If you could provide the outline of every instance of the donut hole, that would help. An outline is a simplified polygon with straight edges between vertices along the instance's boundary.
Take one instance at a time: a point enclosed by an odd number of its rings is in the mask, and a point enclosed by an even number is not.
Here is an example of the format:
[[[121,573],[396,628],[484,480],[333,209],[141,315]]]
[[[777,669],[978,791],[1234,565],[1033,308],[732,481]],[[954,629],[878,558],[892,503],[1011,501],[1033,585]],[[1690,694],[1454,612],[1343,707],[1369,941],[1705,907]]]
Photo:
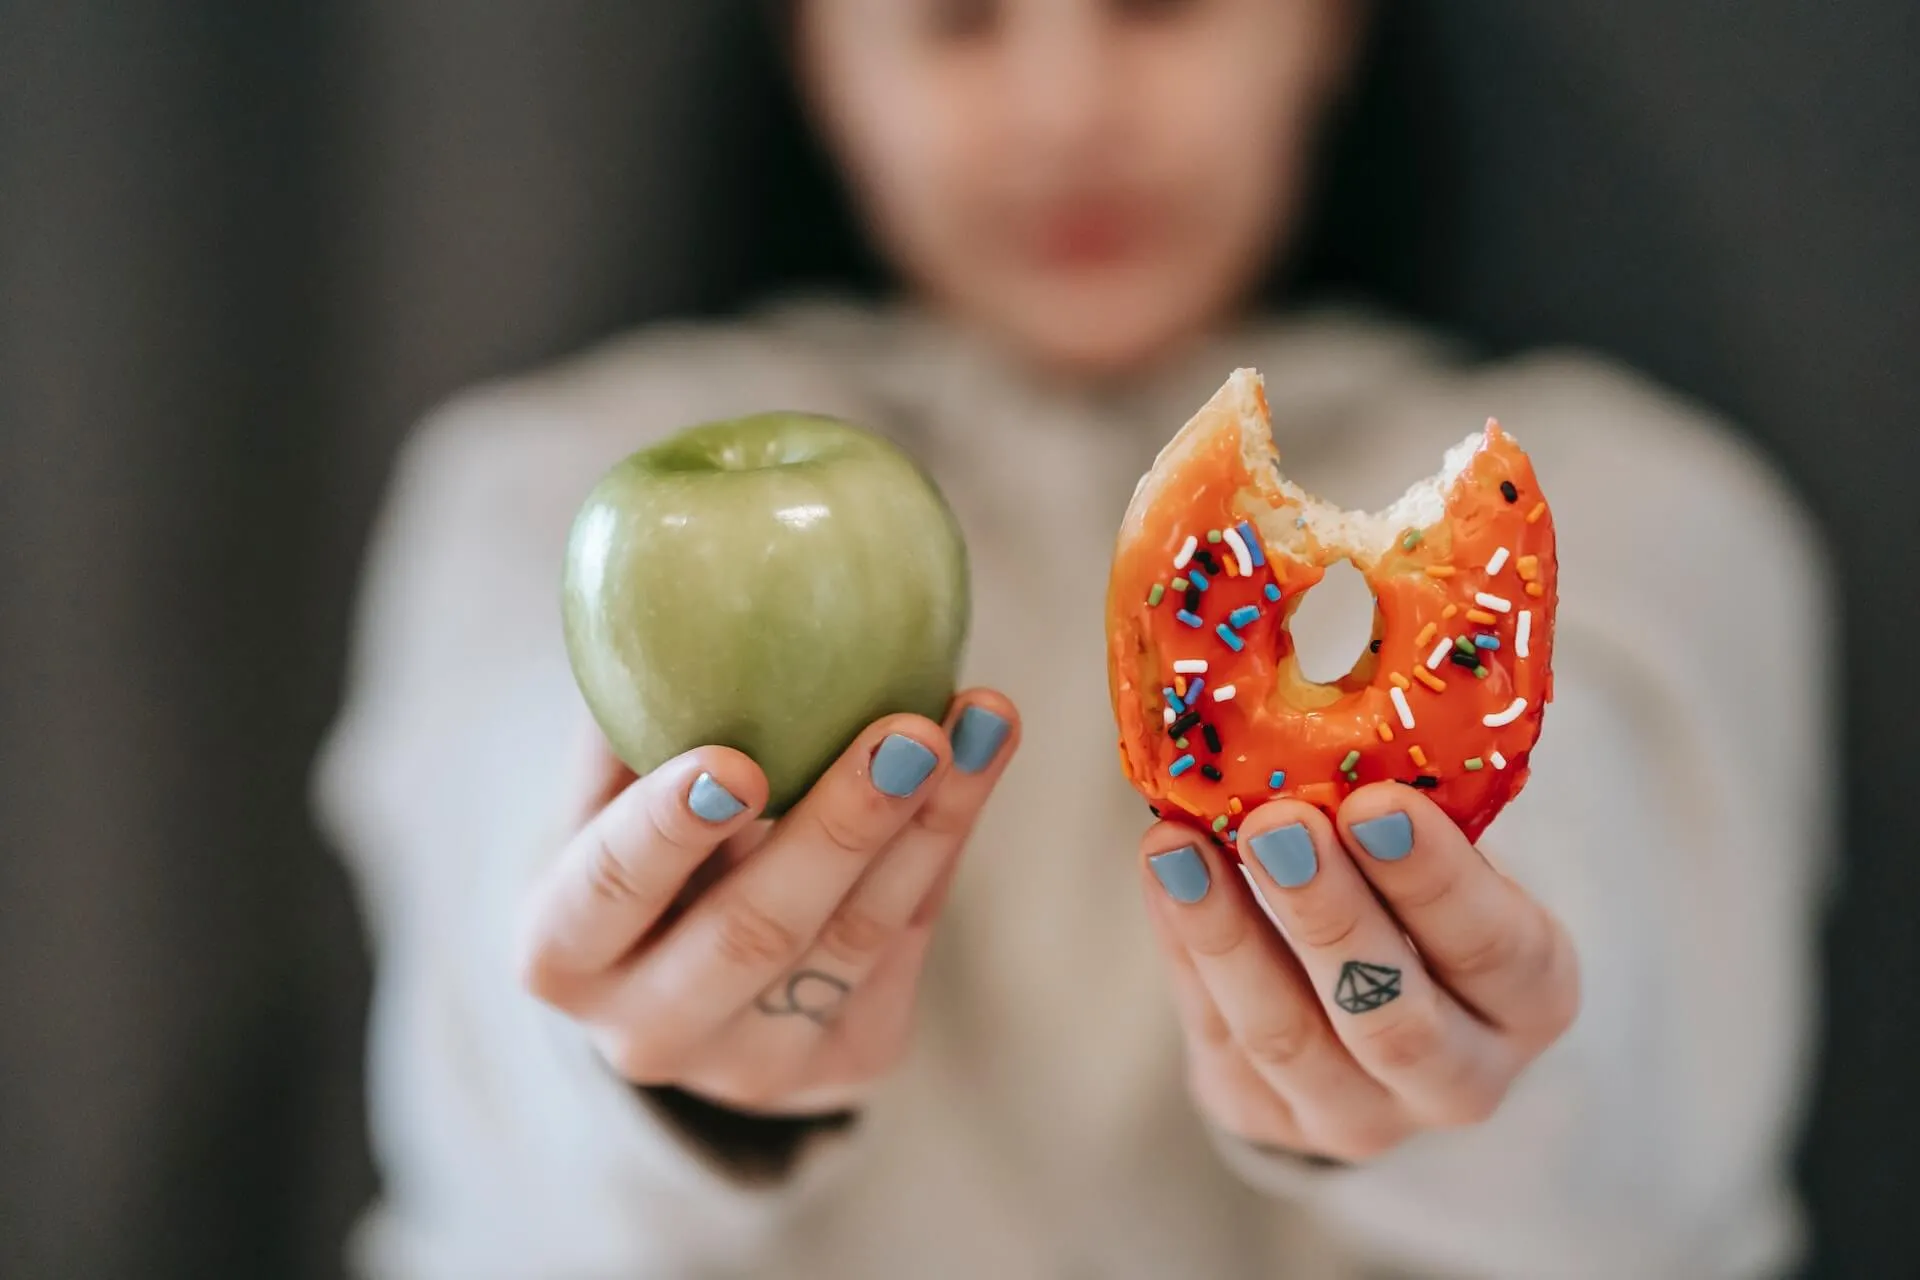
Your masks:
[[[1375,633],[1378,605],[1361,571],[1344,557],[1327,565],[1324,578],[1297,600],[1288,621],[1298,673],[1307,683],[1335,686],[1369,658],[1369,645]]]

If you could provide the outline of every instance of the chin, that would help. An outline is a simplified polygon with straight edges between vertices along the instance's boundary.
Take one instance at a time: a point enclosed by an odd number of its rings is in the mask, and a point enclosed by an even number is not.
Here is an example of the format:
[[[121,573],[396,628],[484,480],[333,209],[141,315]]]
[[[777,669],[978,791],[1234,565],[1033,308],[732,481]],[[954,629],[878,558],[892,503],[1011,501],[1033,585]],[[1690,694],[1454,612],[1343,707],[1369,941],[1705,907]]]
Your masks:
[[[1225,314],[1227,306],[1130,308],[1096,303],[1082,306],[1036,307],[998,317],[994,327],[1006,335],[1029,362],[1055,374],[1081,380],[1109,380],[1138,374],[1177,355]]]

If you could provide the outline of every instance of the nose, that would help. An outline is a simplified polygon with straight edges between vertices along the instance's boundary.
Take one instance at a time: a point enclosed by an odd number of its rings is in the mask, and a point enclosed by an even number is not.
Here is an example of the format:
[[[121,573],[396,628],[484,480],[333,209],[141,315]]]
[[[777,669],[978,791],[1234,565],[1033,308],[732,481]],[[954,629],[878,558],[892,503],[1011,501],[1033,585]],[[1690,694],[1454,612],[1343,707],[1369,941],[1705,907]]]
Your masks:
[[[1064,163],[1111,145],[1117,123],[1120,98],[1117,51],[1096,4],[1036,6],[1035,18],[1018,29],[1011,55],[1010,111],[1030,155],[1050,163]]]

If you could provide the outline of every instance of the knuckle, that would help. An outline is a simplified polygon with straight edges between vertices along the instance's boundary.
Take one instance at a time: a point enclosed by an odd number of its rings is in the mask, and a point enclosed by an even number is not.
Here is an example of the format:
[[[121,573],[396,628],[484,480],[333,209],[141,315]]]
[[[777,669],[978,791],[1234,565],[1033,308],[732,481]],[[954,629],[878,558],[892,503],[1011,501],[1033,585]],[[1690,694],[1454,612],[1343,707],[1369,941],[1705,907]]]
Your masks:
[[[871,811],[865,807],[852,805],[825,805],[816,818],[815,827],[820,840],[835,852],[852,857],[866,857],[878,842],[873,834],[875,825]]]
[[[896,928],[863,906],[849,900],[840,907],[821,930],[817,944],[823,952],[844,964],[857,967],[862,966],[883,949],[896,933]]]
[[[1213,1050],[1225,1049],[1235,1043],[1232,1029],[1217,1008],[1209,1003],[1195,1015],[1195,1034],[1200,1045]]]
[[[1444,1051],[1446,1038],[1441,1016],[1431,1000],[1424,1000],[1402,1011],[1398,1017],[1364,1032],[1364,1043],[1383,1069],[1391,1071],[1407,1071],[1427,1066]]]
[[[1404,1124],[1387,1121],[1344,1126],[1319,1145],[1328,1155],[1345,1162],[1357,1164],[1375,1160],[1394,1150],[1406,1140],[1409,1130]]]
[[[1245,920],[1236,912],[1220,912],[1212,918],[1192,923],[1184,934],[1185,945],[1195,956],[1211,959],[1217,959],[1227,955],[1240,945],[1247,936]]]
[[[1256,1067],[1269,1071],[1285,1071],[1301,1060],[1312,1048],[1317,1038],[1314,1025],[1304,1018],[1292,1018],[1251,1029],[1241,1040],[1241,1049]]]
[[[593,842],[589,859],[587,875],[589,887],[596,898],[611,905],[624,905],[640,897],[641,888],[633,869],[619,854],[603,833],[596,831],[590,836]]]
[[[1483,979],[1497,975],[1523,976],[1517,970],[1523,962],[1530,962],[1536,970],[1549,959],[1538,946],[1524,946],[1516,929],[1497,924],[1483,935],[1472,939],[1447,958],[1446,967],[1453,976],[1465,979]]]
[[[972,827],[976,816],[976,806],[947,794],[944,789],[917,812],[911,824],[943,840],[959,839],[968,834]]]
[[[761,969],[780,966],[800,951],[800,941],[791,928],[760,906],[744,896],[735,895],[719,913],[715,938],[715,949],[726,963],[742,969]]]
[[[1455,894],[1461,883],[1461,876],[1457,870],[1449,870],[1425,883],[1391,895],[1396,907],[1411,913],[1429,912],[1439,907]]]
[[[1322,950],[1340,947],[1358,931],[1364,917],[1359,902],[1342,901],[1301,913],[1294,928],[1294,933],[1305,946]]]

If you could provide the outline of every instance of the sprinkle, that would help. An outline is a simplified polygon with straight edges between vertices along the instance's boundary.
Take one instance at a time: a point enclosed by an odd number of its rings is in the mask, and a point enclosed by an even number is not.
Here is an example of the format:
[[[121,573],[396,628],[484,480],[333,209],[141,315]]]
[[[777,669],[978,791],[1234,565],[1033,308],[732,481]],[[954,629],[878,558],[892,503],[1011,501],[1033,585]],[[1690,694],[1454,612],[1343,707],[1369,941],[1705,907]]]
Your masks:
[[[1189,611],[1197,613],[1200,607],[1200,589],[1190,583],[1184,590],[1183,599],[1183,607]]]
[[[1356,748],[1349,751],[1338,767],[1341,772],[1345,773],[1353,770],[1360,758],[1360,753]]]
[[[1414,668],[1414,675],[1426,686],[1436,692],[1445,691],[1446,683],[1423,668]]]
[[[1500,485],[1500,490],[1503,497],[1508,503],[1518,502],[1518,490],[1511,480],[1503,480]]]
[[[1201,619],[1194,613],[1184,608],[1176,613],[1177,620],[1190,627],[1198,629],[1204,625]]]
[[[1209,551],[1203,548],[1197,551],[1195,557],[1209,574],[1216,574],[1220,571],[1217,561]]]
[[[1523,713],[1528,704],[1524,697],[1516,697],[1508,707],[1498,713],[1491,713],[1483,717],[1483,724],[1489,727],[1501,727],[1511,723]]]
[[[1486,679],[1489,673],[1488,669],[1483,665],[1476,665],[1473,669],[1473,674],[1476,679]]]
[[[1264,585],[1264,593],[1267,599],[1271,602],[1278,602],[1281,598],[1281,592],[1279,588],[1276,584],[1270,582]]]
[[[1176,673],[1187,674],[1205,673],[1208,669],[1208,662],[1203,659],[1183,659],[1174,661],[1173,668]]]
[[[1237,816],[1243,812],[1243,805],[1240,799],[1236,796],[1229,798],[1228,807],[1230,813]]]
[[[1435,789],[1439,784],[1438,778],[1428,775],[1420,775],[1414,779],[1412,785],[1417,789]]]
[[[1474,646],[1470,638],[1463,634],[1455,637],[1453,642],[1456,649],[1469,654],[1473,651]]]
[[[1211,724],[1202,726],[1203,739],[1209,750],[1217,754],[1221,751],[1220,739],[1217,729]]]
[[[1211,781],[1220,781],[1223,775],[1220,769],[1216,766],[1210,763],[1202,766],[1200,770],[1204,777]]]
[[[1229,683],[1214,689],[1212,696],[1215,702],[1232,701],[1237,691],[1234,684]]]
[[[1485,608],[1500,613],[1508,613],[1513,608],[1510,600],[1482,592],[1476,593],[1474,600]]]
[[[1415,642],[1416,647],[1423,647],[1437,632],[1437,624],[1430,621],[1420,631]]]
[[[1187,682],[1183,676],[1176,676],[1174,685],[1175,693],[1184,699],[1186,696],[1186,688]]]
[[[1194,555],[1198,545],[1198,540],[1190,534],[1185,540],[1173,561],[1173,568],[1178,569],[1185,569]]]
[[[1401,544],[1403,550],[1411,551],[1419,544],[1423,536],[1422,531],[1417,529],[1411,529],[1402,537]]]
[[[1500,751],[1496,750],[1491,752],[1489,758],[1491,762],[1496,770],[1504,770],[1507,766],[1507,760]]]
[[[1408,747],[1408,753],[1412,762],[1416,767],[1425,768],[1429,761],[1421,746],[1414,744]]]
[[[1225,531],[1225,539],[1233,553],[1239,572],[1243,576],[1250,576],[1255,565],[1249,548],[1239,529],[1229,529]]]
[[[1401,690],[1405,690],[1410,688],[1410,683],[1405,676],[1397,672],[1391,672],[1389,675],[1389,680],[1394,687]]]
[[[1477,757],[1467,758],[1463,763],[1464,767],[1467,771],[1473,772],[1478,771],[1484,768],[1484,763],[1481,758]]]
[[[1177,576],[1171,580],[1171,586],[1174,591],[1184,593],[1188,590],[1190,585],[1188,581],[1185,577]]]
[[[1501,646],[1500,640],[1497,636],[1489,634],[1480,634],[1473,638],[1474,646],[1479,649],[1488,650],[1498,650]]]
[[[1163,723],[1171,728],[1175,719],[1175,714],[1170,705],[1163,708]]]
[[[1375,726],[1377,734],[1383,742],[1391,742],[1395,739],[1392,729],[1383,721],[1378,721]]]
[[[1188,737],[1182,736],[1175,739],[1174,744],[1178,750],[1187,751],[1190,745]]]
[[[1275,770],[1270,773],[1268,784],[1271,789],[1278,790],[1284,786],[1287,774],[1282,770]]]
[[[1497,623],[1498,619],[1495,615],[1479,609],[1467,610],[1465,615],[1468,621],[1483,625],[1491,625]]]
[[[1544,590],[1541,584],[1537,581],[1527,583],[1525,588],[1526,592],[1529,596],[1537,598],[1543,596]]]
[[[1380,651],[1382,644],[1382,638],[1375,636],[1369,643],[1368,649],[1369,653],[1377,655]]]
[[[1193,768],[1196,762],[1192,754],[1184,754],[1178,758],[1170,765],[1169,770],[1170,775],[1177,778]]]
[[[1265,563],[1265,558],[1257,536],[1249,522],[1241,521],[1236,529],[1248,551],[1253,567],[1262,567]]]
[[[1228,821],[1226,815],[1220,815],[1213,820],[1212,829],[1216,832],[1221,832],[1227,827]]]
[[[1349,783],[1358,783],[1359,780],[1357,771],[1345,771],[1343,775]]]
[[[1307,523],[1304,515],[1295,516],[1294,527],[1297,529],[1304,529]]]
[[[1450,565],[1428,565],[1424,571],[1429,577],[1442,578],[1453,576],[1456,571],[1455,567]]]
[[[1546,510],[1546,504],[1543,500],[1536,503],[1534,507],[1528,512],[1524,521],[1529,524],[1536,523]]]
[[[1211,544],[1219,544],[1222,539],[1222,532],[1217,529],[1212,529],[1207,532],[1206,537],[1206,541]]]
[[[1443,619],[1450,619],[1456,615],[1459,611],[1458,606],[1449,602],[1444,608],[1441,615]]]
[[[1185,710],[1184,700],[1170,687],[1163,687],[1163,692],[1168,706],[1172,708],[1177,714]]]
[[[1538,571],[1538,555],[1527,555],[1519,558],[1516,562],[1516,570],[1523,579],[1530,580],[1536,576]]]
[[[1229,616],[1229,623],[1236,629],[1244,628],[1260,616],[1260,611],[1256,606],[1247,605],[1234,609]]]
[[[1225,834],[1225,839],[1230,843],[1237,841],[1238,833],[1238,828],[1228,830]]]
[[[1207,590],[1209,586],[1209,577],[1199,569],[1189,569],[1188,574],[1191,585],[1201,591]]]
[[[1205,687],[1204,679],[1196,678],[1190,681],[1187,698],[1190,703],[1197,702],[1202,691]]]
[[[1426,660],[1426,668],[1430,670],[1437,668],[1452,648],[1451,640],[1443,636],[1437,642]]]
[[[1505,565],[1509,557],[1508,547],[1502,546],[1497,549],[1486,565],[1485,572],[1490,575],[1498,574]]]
[[[1530,610],[1523,610],[1519,615],[1516,627],[1515,637],[1516,655],[1524,660],[1530,657],[1530,637],[1532,626],[1532,614]]]
[[[1217,634],[1233,651],[1238,652],[1244,648],[1244,641],[1225,624],[1220,624],[1215,629]]]
[[[1471,670],[1479,666],[1479,660],[1474,650],[1470,648],[1464,652],[1457,649],[1451,650],[1448,654],[1448,659],[1455,665]]]
[[[1416,728],[1416,722],[1403,689],[1397,685],[1389,689],[1389,695],[1403,728],[1410,730]]]
[[[1165,594],[1165,586],[1156,582],[1150,589],[1147,602],[1150,607],[1158,606]]]
[[[1183,735],[1199,724],[1201,716],[1197,710],[1189,710],[1170,722],[1169,729],[1170,733],[1177,737]]]

